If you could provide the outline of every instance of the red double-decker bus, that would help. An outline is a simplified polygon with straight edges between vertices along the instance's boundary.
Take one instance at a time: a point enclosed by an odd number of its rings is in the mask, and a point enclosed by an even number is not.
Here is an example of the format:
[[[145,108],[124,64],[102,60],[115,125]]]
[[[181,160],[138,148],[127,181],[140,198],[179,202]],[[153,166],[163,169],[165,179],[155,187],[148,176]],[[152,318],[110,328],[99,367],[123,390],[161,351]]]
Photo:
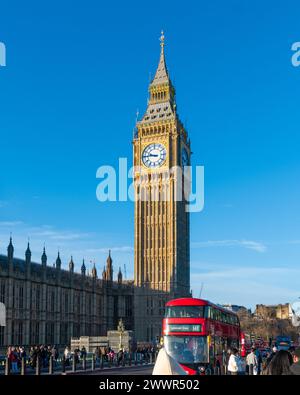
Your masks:
[[[165,316],[163,322],[163,326],[164,346],[167,353],[177,360],[188,374],[223,374],[227,359],[227,353],[228,349],[239,348],[240,338],[240,326],[238,316],[233,312],[203,299],[187,298],[182,298],[169,301],[166,305]]]

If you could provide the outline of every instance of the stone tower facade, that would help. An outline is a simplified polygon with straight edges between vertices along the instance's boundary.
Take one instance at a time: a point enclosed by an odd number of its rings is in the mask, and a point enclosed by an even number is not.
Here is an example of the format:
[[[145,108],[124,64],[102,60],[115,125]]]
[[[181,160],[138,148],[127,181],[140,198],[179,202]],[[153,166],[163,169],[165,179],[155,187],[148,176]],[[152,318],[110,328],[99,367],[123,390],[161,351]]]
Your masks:
[[[190,142],[186,131],[178,116],[175,98],[175,89],[170,79],[166,64],[164,50],[164,36],[162,32],[161,41],[161,52],[158,66],[155,76],[149,86],[149,96],[147,109],[141,120],[137,122],[133,144],[135,195],[135,233],[134,237],[135,269],[135,326],[137,338],[150,341],[161,335],[161,326],[165,302],[173,298],[189,296],[190,290],[189,214],[186,210],[185,192],[190,186],[184,181],[183,172],[184,167],[190,164]]]

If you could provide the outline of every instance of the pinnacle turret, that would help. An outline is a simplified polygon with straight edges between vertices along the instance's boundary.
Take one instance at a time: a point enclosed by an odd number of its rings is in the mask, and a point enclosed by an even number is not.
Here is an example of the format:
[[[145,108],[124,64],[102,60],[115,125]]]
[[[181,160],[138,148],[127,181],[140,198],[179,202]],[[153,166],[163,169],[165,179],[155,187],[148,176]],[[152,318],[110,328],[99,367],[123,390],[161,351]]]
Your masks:
[[[111,252],[109,249],[109,255],[107,259],[106,272],[106,280],[111,281],[113,280],[113,268],[112,263]]]
[[[97,272],[95,262],[94,263],[92,270],[92,276],[93,278],[97,278]]]
[[[84,258],[82,263],[81,270],[81,274],[84,275],[86,274],[86,268]]]
[[[10,236],[10,240],[9,244],[7,248],[7,252],[8,258],[11,262],[13,260],[14,248],[12,242],[12,236]]]
[[[59,269],[61,268],[61,262],[62,264],[61,260],[59,251],[58,250],[58,255],[56,261],[56,268]]]
[[[45,249],[45,247],[44,245],[43,252],[43,253],[41,257],[41,262],[43,266],[46,266],[47,264],[47,257]]]
[[[73,258],[71,255],[71,259],[69,263],[69,271],[72,272],[74,271],[74,263]]]

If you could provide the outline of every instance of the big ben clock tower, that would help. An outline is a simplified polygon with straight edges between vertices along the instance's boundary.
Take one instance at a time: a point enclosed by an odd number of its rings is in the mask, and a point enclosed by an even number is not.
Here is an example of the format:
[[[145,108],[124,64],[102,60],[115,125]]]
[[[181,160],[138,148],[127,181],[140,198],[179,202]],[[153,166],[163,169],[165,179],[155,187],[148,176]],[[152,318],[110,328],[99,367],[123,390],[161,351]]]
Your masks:
[[[164,50],[164,35],[162,31],[161,39],[161,51],[158,67],[155,75],[149,86],[149,96],[147,109],[141,120],[137,122],[135,135],[133,141],[135,201],[135,218],[134,255],[135,269],[134,280],[136,288],[135,295],[135,328],[137,340],[151,341],[161,334],[161,326],[165,302],[173,298],[190,296],[189,214],[186,210],[185,191],[186,186],[180,171],[186,166],[190,164],[190,143],[186,131],[177,114],[175,98],[175,90],[170,79],[166,64]]]

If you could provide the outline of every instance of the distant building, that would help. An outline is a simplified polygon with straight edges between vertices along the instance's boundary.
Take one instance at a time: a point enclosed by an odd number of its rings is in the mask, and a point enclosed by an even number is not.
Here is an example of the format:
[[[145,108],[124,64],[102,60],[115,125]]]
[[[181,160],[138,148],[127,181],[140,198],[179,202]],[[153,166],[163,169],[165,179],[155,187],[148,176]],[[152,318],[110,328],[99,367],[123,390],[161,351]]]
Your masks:
[[[292,313],[292,309],[290,303],[285,303],[287,304],[269,305],[264,305],[262,304],[256,305],[255,313],[254,314],[257,318],[270,319],[291,319],[293,314]]]
[[[235,305],[231,304],[224,304],[221,306],[231,311],[236,313],[241,312],[248,313],[246,314],[251,314],[251,309],[248,309],[244,306]]]

